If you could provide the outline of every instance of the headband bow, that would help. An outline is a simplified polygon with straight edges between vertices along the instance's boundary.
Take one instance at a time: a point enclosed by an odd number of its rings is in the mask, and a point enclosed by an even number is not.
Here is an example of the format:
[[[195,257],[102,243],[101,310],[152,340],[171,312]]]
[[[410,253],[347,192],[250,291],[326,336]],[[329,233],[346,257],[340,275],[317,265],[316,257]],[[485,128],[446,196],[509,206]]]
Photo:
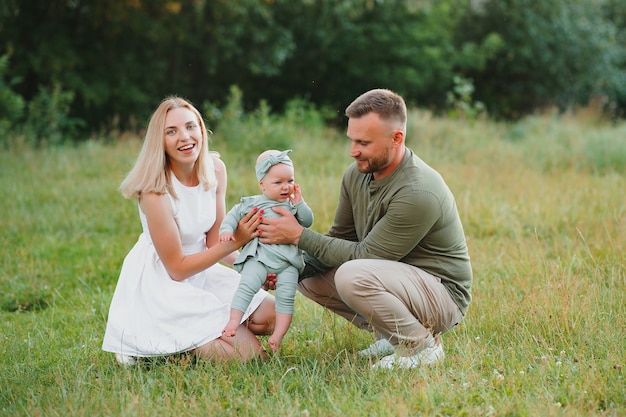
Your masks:
[[[258,181],[261,181],[271,167],[280,163],[282,163],[293,167],[293,163],[287,155],[293,150],[286,150],[276,154],[270,155],[257,163],[255,167],[256,175]]]

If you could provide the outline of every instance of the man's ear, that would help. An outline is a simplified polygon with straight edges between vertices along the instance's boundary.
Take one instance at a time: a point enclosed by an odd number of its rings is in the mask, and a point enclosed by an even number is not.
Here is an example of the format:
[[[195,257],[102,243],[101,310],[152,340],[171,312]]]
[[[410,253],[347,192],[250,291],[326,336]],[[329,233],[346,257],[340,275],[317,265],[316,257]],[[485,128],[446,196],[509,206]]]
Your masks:
[[[405,135],[403,131],[399,129],[395,129],[393,133],[393,142],[395,146],[398,146],[403,145],[404,141],[404,135]]]

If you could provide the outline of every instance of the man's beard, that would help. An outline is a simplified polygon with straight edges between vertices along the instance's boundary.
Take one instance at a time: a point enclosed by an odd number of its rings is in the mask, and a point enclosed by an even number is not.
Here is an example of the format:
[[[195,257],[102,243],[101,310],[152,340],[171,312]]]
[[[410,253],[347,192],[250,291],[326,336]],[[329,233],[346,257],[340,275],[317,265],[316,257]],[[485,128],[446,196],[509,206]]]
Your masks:
[[[389,150],[385,149],[381,155],[371,158],[367,159],[367,165],[363,170],[358,163],[356,168],[362,173],[369,174],[377,172],[382,170],[388,166],[390,161]]]

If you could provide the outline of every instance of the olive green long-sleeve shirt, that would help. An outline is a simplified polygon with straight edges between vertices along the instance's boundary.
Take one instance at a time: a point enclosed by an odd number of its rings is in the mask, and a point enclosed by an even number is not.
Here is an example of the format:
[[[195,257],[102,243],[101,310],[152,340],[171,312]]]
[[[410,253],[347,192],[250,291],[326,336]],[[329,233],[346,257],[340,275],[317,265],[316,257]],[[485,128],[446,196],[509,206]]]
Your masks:
[[[332,228],[324,235],[305,228],[297,246],[329,267],[336,267],[351,259],[385,259],[403,262],[420,268],[440,278],[464,315],[471,301],[472,271],[463,229],[453,195],[440,174],[415,155],[408,147],[403,161],[390,175],[375,182],[372,175],[360,173],[353,162],[343,176],[339,200]]]

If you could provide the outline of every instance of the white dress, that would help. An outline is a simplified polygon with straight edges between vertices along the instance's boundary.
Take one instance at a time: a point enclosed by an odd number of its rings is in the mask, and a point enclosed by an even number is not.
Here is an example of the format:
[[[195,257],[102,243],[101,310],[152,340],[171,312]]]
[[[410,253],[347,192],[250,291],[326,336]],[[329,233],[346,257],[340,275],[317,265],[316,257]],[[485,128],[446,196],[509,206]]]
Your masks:
[[[184,352],[205,344],[219,337],[230,316],[230,304],[240,280],[239,274],[231,268],[217,264],[181,282],[171,279],[158,256],[150,238],[146,218],[143,212],[139,209],[143,232],[134,246],[125,258],[111,303],[102,350],[130,356],[145,357]],[[182,185],[172,174],[172,184],[178,196],[178,201],[169,196],[181,237],[184,254],[190,254],[205,250],[205,233],[215,224],[216,188],[204,192],[203,186],[189,187]],[[242,322],[259,306],[267,293],[261,289],[254,297],[244,316]]]

